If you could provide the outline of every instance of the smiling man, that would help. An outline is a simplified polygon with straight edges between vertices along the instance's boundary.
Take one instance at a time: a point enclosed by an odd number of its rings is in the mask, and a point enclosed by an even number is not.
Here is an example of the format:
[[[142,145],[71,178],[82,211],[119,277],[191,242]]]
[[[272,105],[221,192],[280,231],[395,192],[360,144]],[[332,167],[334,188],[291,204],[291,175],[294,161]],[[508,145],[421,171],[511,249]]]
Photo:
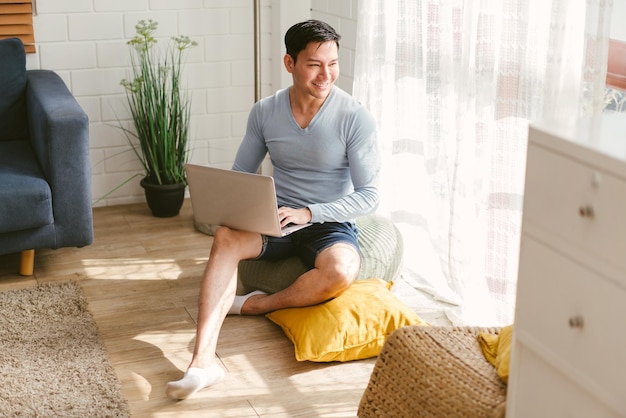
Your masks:
[[[249,116],[246,133],[235,158],[233,170],[255,173],[268,153],[272,162],[281,224],[313,224],[285,237],[273,237],[221,227],[216,232],[200,290],[196,342],[190,365],[182,379],[167,384],[166,394],[173,399],[185,399],[197,391],[220,381],[224,376],[224,370],[217,364],[215,354],[219,332],[226,314],[260,315],[279,309],[314,305],[338,296],[348,288],[358,275],[360,264],[358,232],[353,219],[375,211],[379,200],[377,185],[380,163],[376,139],[376,125],[370,114],[348,94],[334,85],[339,75],[339,34],[328,24],[314,19],[293,25],[285,35],[286,53],[283,64],[292,77],[293,85],[261,100],[254,105]],[[274,294],[267,294],[257,291],[247,295],[236,296],[238,262],[245,259],[277,260],[294,255],[300,257],[310,270],[297,278],[292,285]]]

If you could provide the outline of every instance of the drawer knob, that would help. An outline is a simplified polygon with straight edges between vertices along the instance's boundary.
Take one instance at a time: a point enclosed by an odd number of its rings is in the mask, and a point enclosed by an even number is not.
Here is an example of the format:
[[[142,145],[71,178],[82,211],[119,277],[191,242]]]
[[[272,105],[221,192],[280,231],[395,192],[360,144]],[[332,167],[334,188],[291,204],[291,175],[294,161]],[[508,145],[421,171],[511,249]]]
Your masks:
[[[570,328],[574,328],[581,329],[584,327],[584,318],[581,316],[577,315],[569,318],[569,324]]]
[[[601,184],[602,180],[602,177],[600,173],[596,172],[594,172],[592,176],[592,178],[591,183],[594,188],[598,188]]]
[[[589,205],[584,205],[586,206],[581,206],[579,209],[579,214],[581,217],[592,218],[594,217],[594,211],[593,207]]]

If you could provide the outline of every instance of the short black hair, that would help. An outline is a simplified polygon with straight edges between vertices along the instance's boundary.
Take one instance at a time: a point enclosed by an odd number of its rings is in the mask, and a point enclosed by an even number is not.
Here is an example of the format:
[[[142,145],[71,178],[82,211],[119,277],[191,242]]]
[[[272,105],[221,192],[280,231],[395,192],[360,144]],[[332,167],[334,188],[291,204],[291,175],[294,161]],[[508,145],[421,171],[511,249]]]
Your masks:
[[[301,22],[296,24],[287,30],[284,38],[286,49],[286,53],[290,55],[295,63],[299,52],[305,49],[310,42],[317,42],[321,43],[330,41],[334,41],[339,49],[339,41],[341,37],[330,24],[314,19]]]

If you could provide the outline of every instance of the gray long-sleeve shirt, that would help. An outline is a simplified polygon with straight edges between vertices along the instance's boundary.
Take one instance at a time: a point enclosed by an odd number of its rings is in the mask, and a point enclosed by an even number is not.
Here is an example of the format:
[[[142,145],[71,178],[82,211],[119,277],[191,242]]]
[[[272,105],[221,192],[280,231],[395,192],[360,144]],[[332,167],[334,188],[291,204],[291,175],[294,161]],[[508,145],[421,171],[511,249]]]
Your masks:
[[[368,111],[346,92],[335,86],[321,108],[305,129],[301,128],[294,119],[290,106],[289,89],[285,89],[261,100],[254,105],[249,116],[246,133],[237,153],[232,170],[248,172],[256,172],[268,152],[271,159],[279,206],[296,208],[309,207],[314,222],[347,221],[374,211],[378,205],[379,199],[377,181],[380,169],[380,160],[376,139],[375,121]]]

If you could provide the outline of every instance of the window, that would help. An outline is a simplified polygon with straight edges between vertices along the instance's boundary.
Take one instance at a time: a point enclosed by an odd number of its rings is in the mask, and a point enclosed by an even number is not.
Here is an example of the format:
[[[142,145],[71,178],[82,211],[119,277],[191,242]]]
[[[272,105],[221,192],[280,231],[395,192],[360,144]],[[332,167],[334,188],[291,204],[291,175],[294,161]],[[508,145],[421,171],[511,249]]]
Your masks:
[[[0,0],[0,38],[18,37],[24,42],[26,53],[35,53],[35,48],[32,15],[33,9],[32,0]]]
[[[626,90],[626,42],[613,39],[611,39],[609,43],[608,66],[607,71],[606,84],[613,87]]]

